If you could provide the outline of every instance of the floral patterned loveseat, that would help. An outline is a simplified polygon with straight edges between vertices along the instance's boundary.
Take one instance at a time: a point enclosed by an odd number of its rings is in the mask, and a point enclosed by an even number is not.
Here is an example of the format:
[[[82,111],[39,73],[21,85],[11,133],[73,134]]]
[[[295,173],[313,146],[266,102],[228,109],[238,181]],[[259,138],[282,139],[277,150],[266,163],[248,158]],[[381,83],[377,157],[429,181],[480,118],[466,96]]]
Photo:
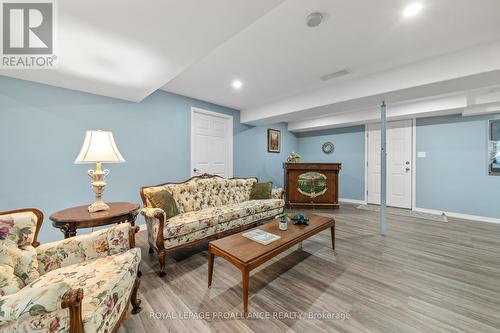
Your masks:
[[[140,273],[138,268],[141,257],[140,249],[135,248],[135,234],[139,228],[126,223],[110,228],[42,245],[37,242],[37,235],[43,220],[43,214],[38,210],[30,208],[0,213],[0,332],[115,332],[127,311],[129,298],[133,307],[132,314],[140,311],[140,302],[137,298]]]
[[[165,276],[165,264],[167,253],[183,247],[193,246],[203,240],[220,237],[226,234],[237,232],[254,226],[283,212],[284,203],[282,189],[272,189],[272,199],[250,200],[250,195],[254,183],[258,182],[257,178],[236,178],[226,179],[219,176],[205,174],[200,176],[196,176],[182,183],[167,183],[153,186],[141,187],[140,192],[144,207],[140,213],[145,217],[148,234],[149,253],[157,252],[159,256],[160,270],[160,276]],[[179,214],[168,218],[163,209],[154,206],[148,198],[149,194],[156,191],[161,191],[166,189],[175,201]]]

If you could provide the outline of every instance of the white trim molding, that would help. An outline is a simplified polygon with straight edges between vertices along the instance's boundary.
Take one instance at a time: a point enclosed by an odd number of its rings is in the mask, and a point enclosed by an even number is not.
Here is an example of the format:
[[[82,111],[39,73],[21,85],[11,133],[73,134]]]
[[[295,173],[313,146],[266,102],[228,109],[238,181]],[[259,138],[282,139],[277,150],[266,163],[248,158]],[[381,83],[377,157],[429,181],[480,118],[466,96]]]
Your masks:
[[[442,215],[444,214],[445,216],[455,218],[467,220],[484,222],[500,224],[500,220],[499,218],[495,218],[475,215],[463,214],[464,213],[449,212],[431,209],[424,208],[420,208],[416,207],[413,211],[437,215]]]
[[[349,203],[358,204],[366,204],[366,201],[362,200],[353,199],[343,198],[338,198],[339,202]]]
[[[412,173],[412,185],[411,183],[412,191],[412,208],[416,208],[416,182],[417,172],[416,168],[417,162],[417,132],[416,134],[417,129],[416,124],[418,119],[414,118],[412,120],[412,161],[411,165]]]
[[[368,201],[368,128],[368,124],[364,124],[365,136],[365,151],[364,170],[365,170],[364,175],[364,202],[367,203]]]

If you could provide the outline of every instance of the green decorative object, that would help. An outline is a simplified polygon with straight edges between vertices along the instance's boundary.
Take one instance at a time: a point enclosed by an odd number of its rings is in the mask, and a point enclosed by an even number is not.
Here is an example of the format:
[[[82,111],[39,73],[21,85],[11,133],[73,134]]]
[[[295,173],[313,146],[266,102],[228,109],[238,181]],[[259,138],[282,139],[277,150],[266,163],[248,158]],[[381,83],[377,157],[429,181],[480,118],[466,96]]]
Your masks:
[[[298,163],[300,161],[301,155],[295,152],[292,152],[287,158],[287,162],[292,163]]]
[[[316,197],[324,194],[327,190],[327,177],[323,174],[316,172],[307,172],[302,174],[298,176],[297,188],[298,192],[302,194],[311,198],[315,198]]]
[[[174,216],[180,214],[176,203],[173,197],[170,192],[165,189],[162,190],[148,193],[145,195],[154,208],[162,208],[165,213],[167,219]]]
[[[294,221],[293,224],[296,225],[309,225],[309,219],[304,216],[305,215],[301,213],[297,213],[292,219]]]
[[[291,221],[291,220],[288,214],[284,213],[282,213],[274,217],[280,221],[284,222],[288,222],[287,223]]]
[[[272,199],[272,182],[265,182],[263,183],[254,183],[250,194],[250,200],[255,200]]]

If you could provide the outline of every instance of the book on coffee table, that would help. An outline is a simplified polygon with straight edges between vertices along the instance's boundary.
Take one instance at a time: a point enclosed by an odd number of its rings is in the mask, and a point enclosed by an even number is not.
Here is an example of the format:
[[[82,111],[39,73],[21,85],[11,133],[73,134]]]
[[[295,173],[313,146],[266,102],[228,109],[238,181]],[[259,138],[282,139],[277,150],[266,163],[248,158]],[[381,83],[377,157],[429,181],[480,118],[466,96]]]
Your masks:
[[[242,236],[262,244],[266,245],[281,238],[280,237],[280,236],[258,229],[256,229],[242,234]]]

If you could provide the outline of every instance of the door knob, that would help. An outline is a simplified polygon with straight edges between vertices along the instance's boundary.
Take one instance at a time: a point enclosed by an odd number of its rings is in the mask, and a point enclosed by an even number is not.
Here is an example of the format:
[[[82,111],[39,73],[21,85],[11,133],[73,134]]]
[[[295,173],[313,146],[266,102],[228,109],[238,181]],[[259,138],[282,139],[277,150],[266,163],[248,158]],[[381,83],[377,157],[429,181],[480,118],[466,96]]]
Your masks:
[[[405,170],[407,171],[410,171],[410,168],[408,167],[407,166]]]
[[[405,164],[408,165],[410,164],[410,161],[406,161]]]

